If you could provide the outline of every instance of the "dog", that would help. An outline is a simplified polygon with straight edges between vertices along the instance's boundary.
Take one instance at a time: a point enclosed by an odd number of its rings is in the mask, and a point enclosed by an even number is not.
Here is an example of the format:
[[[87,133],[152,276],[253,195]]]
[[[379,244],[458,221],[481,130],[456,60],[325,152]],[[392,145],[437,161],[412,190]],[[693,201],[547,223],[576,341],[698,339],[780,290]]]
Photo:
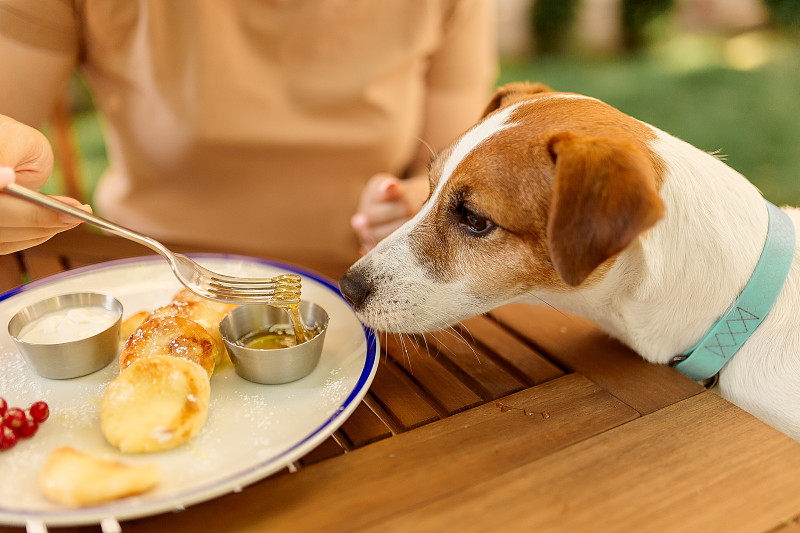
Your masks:
[[[338,284],[363,323],[379,331],[406,333],[433,331],[509,303],[546,304],[589,319],[654,364],[676,364],[726,314],[738,310],[738,317],[726,321],[729,337],[751,327],[750,317],[734,304],[759,263],[772,219],[762,195],[749,181],[718,158],[589,96],[554,91],[544,85],[524,82],[499,87],[480,121],[434,157],[429,171],[430,195],[418,213],[349,268]],[[718,372],[715,390],[728,400],[795,439],[800,441],[800,247],[796,246],[800,209],[774,209],[789,233],[789,249],[783,252],[786,273],[767,315]]]

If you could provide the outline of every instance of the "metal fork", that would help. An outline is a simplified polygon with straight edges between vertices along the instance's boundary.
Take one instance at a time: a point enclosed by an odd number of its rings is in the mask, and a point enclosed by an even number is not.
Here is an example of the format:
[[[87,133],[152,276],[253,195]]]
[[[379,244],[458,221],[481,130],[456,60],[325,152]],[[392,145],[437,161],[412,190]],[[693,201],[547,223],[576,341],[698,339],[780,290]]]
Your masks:
[[[300,275],[290,274],[279,275],[271,278],[243,278],[219,274],[205,268],[184,255],[172,252],[162,244],[154,239],[138,233],[43,194],[12,183],[1,190],[10,194],[82,220],[112,233],[139,243],[150,248],[165,258],[179,281],[193,292],[205,298],[221,302],[238,304],[257,303],[265,303],[287,305],[300,302],[301,280]]]

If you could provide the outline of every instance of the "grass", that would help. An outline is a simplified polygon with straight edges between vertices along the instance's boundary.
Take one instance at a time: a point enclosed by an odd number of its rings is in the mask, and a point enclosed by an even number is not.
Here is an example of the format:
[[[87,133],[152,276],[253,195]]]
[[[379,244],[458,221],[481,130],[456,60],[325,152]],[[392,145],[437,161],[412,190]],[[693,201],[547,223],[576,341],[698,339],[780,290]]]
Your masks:
[[[531,58],[502,62],[498,84],[520,80],[541,81],[558,90],[582,93],[599,98],[625,112],[687,141],[704,150],[724,155],[727,163],[751,180],[772,203],[800,205],[800,43],[769,33],[750,33],[735,38],[684,36],[669,38],[638,57],[595,58],[576,54],[550,58]],[[74,127],[82,155],[80,172],[86,191],[91,191],[108,163],[100,123],[79,83],[73,87],[74,99],[81,111],[76,112]],[[57,168],[56,176],[45,190],[51,193],[61,193]]]

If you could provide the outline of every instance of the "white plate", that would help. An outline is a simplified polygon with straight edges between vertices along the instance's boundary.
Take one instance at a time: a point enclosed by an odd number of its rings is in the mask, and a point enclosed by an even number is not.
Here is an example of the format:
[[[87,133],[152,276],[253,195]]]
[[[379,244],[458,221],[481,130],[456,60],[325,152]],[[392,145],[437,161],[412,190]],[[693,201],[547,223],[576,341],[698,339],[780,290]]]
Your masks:
[[[95,524],[107,518],[124,520],[175,510],[234,491],[270,475],[303,456],[332,434],[358,406],[374,377],[378,362],[378,342],[373,332],[362,326],[332,282],[296,267],[243,256],[200,254],[192,257],[212,270],[231,275],[268,276],[292,270],[303,277],[302,297],[320,305],[329,312],[330,322],[319,366],[307,377],[292,383],[280,385],[258,385],[240,378],[229,364],[216,371],[211,380],[211,396],[208,419],[200,433],[188,443],[167,452],[139,455],[122,454],[105,441],[99,428],[99,403],[107,385],[118,372],[116,362],[89,376],[68,380],[51,380],[39,377],[26,363],[12,342],[5,326],[19,309],[42,299],[70,292],[86,291],[114,295],[124,306],[124,317],[168,303],[181,287],[162,258],[154,256],[111,262],[75,270],[34,282],[0,296],[0,394],[10,405],[25,408],[39,399],[49,403],[51,414],[33,438],[22,440],[14,448],[0,453],[0,524],[15,525],[38,522],[53,526]],[[65,445],[101,457],[132,463],[154,462],[162,473],[162,482],[150,492],[97,506],[69,510],[46,500],[38,487],[38,475],[50,451]]]

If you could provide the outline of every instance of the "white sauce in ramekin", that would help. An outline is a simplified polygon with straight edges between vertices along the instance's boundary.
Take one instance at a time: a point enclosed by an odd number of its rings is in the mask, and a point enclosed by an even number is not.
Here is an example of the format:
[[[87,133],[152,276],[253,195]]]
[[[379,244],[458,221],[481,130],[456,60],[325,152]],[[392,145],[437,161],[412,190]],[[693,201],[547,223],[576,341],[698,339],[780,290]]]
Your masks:
[[[111,326],[118,318],[117,313],[100,306],[85,306],[58,310],[47,313],[23,327],[17,337],[21,341],[34,344],[55,344],[74,341],[89,337],[97,334]]]

